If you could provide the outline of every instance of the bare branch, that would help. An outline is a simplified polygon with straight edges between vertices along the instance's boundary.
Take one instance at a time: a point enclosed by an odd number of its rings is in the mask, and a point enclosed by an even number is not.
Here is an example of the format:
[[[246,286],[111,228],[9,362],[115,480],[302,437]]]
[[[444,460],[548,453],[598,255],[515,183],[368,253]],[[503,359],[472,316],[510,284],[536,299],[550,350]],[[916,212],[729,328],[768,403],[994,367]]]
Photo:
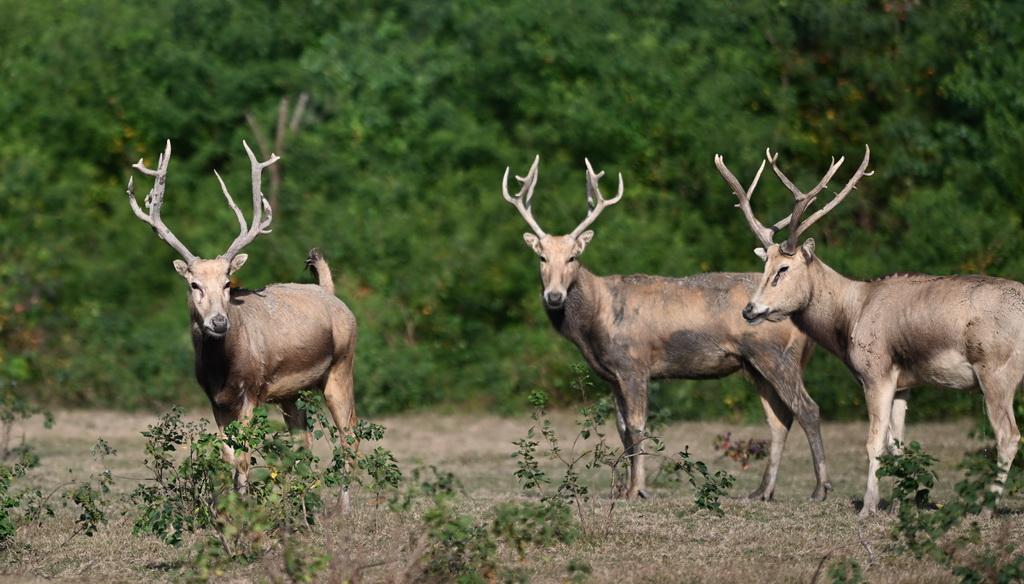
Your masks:
[[[176,237],[166,226],[160,217],[165,191],[167,170],[171,153],[171,142],[168,140],[163,154],[159,157],[156,170],[147,168],[141,158],[133,167],[143,173],[154,178],[154,187],[146,197],[144,202],[150,214],[144,213],[136,201],[133,178],[129,180],[127,193],[132,210],[137,217],[151,226],[155,233],[184,258],[188,264],[197,259]]]
[[[537,236],[542,237],[546,235],[532,216],[531,205],[533,193],[536,184],[539,164],[539,155],[537,155],[533,164],[529,172],[526,177],[515,176],[522,186],[518,194],[514,197],[510,196],[507,186],[507,182],[510,169],[507,167],[503,178],[502,187],[503,196],[507,201],[515,206],[526,221],[529,226]]]
[[[294,110],[288,126],[289,131],[295,132],[299,129],[299,125],[301,121],[310,98],[309,92],[302,92],[299,96],[298,101]]]

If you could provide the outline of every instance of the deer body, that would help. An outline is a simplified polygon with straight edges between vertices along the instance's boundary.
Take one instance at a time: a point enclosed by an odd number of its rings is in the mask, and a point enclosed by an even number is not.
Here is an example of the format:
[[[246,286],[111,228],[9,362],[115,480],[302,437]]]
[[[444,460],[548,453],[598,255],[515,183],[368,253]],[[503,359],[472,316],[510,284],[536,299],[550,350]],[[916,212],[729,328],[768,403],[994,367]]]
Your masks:
[[[749,200],[761,170],[746,193],[718,156],[715,163],[737,196],[751,229],[765,248],[756,251],[766,263],[764,273],[742,316],[752,325],[790,319],[798,328],[843,361],[863,388],[870,422],[866,447],[869,464],[868,478],[861,515],[876,513],[879,504],[878,459],[886,449],[898,454],[897,442],[903,439],[907,389],[921,385],[982,392],[987,413],[996,437],[1000,471],[990,489],[999,495],[1019,446],[1020,436],[1013,410],[1014,394],[1024,378],[1024,284],[982,275],[938,276],[902,273],[867,281],[854,281],[834,271],[816,256],[813,238],[798,246],[797,239],[812,223],[837,205],[866,173],[870,152],[867,148],[864,160],[854,176],[832,201],[801,223],[799,218],[843,162],[835,162],[818,186],[806,194],[797,189],[779,169],[769,151],[768,158],[775,172],[797,199],[792,214],[768,230],[752,214]],[[790,237],[782,244],[773,244],[770,236],[788,224]]]
[[[617,428],[630,464],[626,498],[646,497],[642,445],[648,410],[648,385],[651,378],[716,379],[741,371],[755,384],[767,415],[772,436],[769,459],[761,484],[748,498],[768,501],[773,495],[784,445],[795,414],[810,443],[817,483],[811,498],[822,501],[831,490],[818,419],[818,409],[802,384],[801,374],[814,345],[790,323],[778,323],[754,330],[746,326],[739,313],[756,286],[756,274],[710,273],[681,278],[641,275],[597,277],[576,261],[594,234],[583,230],[606,203],[595,187],[598,177],[588,168],[590,190],[598,200],[587,220],[569,236],[546,235],[533,220],[528,207],[537,168],[536,160],[524,187],[527,198],[504,196],[519,209],[534,230],[523,237],[541,259],[542,302],[554,328],[576,345],[592,369],[611,386],[616,406]]]
[[[214,409],[222,411],[216,418],[230,421],[247,418],[255,406],[265,403],[281,403],[287,413],[292,411],[301,391],[324,387],[329,408],[348,427],[355,425],[354,394],[350,379],[353,366],[356,336],[356,320],[345,304],[316,284],[273,284],[260,290],[232,289],[226,317],[233,324],[225,336],[213,337],[203,333],[201,322],[190,301],[192,339],[195,350],[195,371],[197,380],[208,396]],[[305,432],[305,422],[297,420],[292,429]]]
[[[671,278],[643,275],[598,277],[581,267],[564,305],[555,309],[546,306],[547,314],[556,330],[578,347],[594,370],[606,380],[615,381],[619,372],[641,374],[648,379],[717,379],[738,371],[745,366],[744,354],[754,348],[763,335],[750,335],[738,325],[743,323],[738,315],[723,314],[722,307],[743,307],[756,285],[755,274],[710,273],[686,278]],[[812,345],[794,337],[792,327],[782,326],[775,330],[786,330],[785,340],[775,346],[765,343],[765,350],[783,350],[771,358],[781,358],[794,351],[801,361]]]
[[[895,441],[902,441],[902,411],[893,412],[893,402],[901,391],[921,385],[982,392],[996,440],[1001,470],[993,489],[999,493],[1021,440],[1013,410],[1014,395],[1024,376],[1024,285],[1004,279],[975,275],[937,277],[917,274],[896,275],[864,282],[851,280],[829,268],[805,244],[792,258],[779,253],[776,246],[769,250],[766,271],[771,279],[785,265],[784,276],[775,286],[761,284],[743,313],[751,324],[790,316],[794,324],[825,348],[842,359],[864,389],[869,418],[869,431],[866,447],[869,465],[862,515],[874,513],[879,506],[878,459],[887,450],[897,452]],[[787,280],[800,281],[800,286],[787,286]]]
[[[261,164],[245,144],[252,165],[253,219],[249,226],[221,180],[223,193],[238,219],[242,231],[225,253],[213,259],[200,259],[181,244],[160,218],[170,154],[170,141],[155,170],[148,169],[141,161],[133,167],[155,178],[155,186],[145,200],[150,213],[143,212],[135,199],[133,181],[128,184],[129,201],[136,216],[151,226],[157,234],[184,258],[174,261],[174,267],[188,285],[191,334],[195,352],[195,376],[209,398],[222,439],[229,423],[248,420],[255,408],[266,403],[280,403],[289,429],[302,436],[305,447],[312,445],[304,411],[295,404],[302,391],[321,389],[336,427],[351,436],[356,421],[353,373],[357,328],[353,313],[336,296],[329,266],[317,249],[311,250],[306,264],[318,279],[318,284],[273,284],[255,291],[230,287],[230,276],[244,264],[248,256],[239,252],[260,234],[267,232],[272,212],[260,189],[261,170],[277,160],[276,156]],[[246,491],[249,457],[244,453],[237,455],[225,442],[222,455],[233,465],[236,489]],[[336,507],[343,512],[349,509],[349,494],[343,488]]]

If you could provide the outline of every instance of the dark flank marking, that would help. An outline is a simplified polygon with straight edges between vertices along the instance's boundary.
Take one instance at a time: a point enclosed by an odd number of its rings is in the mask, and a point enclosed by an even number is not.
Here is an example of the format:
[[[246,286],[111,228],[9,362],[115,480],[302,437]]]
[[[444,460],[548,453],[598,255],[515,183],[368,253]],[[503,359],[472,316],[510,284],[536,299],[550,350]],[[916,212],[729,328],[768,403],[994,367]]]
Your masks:
[[[689,379],[713,379],[720,378],[737,370],[740,365],[739,359],[723,349],[716,335],[701,331],[681,330],[671,334],[665,347],[666,361],[671,363],[671,375]]]
[[[625,317],[625,312],[628,294],[624,293],[623,289],[618,287],[614,287],[611,289],[613,312],[613,323],[616,325],[620,325]]]

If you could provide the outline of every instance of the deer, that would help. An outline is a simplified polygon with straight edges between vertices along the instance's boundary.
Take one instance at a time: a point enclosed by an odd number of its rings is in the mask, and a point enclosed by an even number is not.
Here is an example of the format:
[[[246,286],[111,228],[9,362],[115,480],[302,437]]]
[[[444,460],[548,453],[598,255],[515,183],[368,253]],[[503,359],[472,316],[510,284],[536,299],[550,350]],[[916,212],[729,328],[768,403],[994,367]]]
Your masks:
[[[193,255],[166,226],[161,217],[171,150],[169,139],[155,169],[149,169],[141,159],[132,167],[155,180],[153,187],[145,199],[148,214],[140,208],[134,193],[133,177],[129,179],[127,194],[133,213],[183,258],[173,260],[174,269],[188,284],[188,303],[195,356],[195,377],[210,401],[220,437],[224,440],[226,427],[234,421],[246,422],[255,408],[267,403],[280,404],[286,424],[293,434],[300,435],[305,448],[312,448],[312,438],[307,428],[305,411],[296,405],[301,391],[320,390],[336,427],[352,440],[356,417],[353,374],[357,334],[356,318],[346,304],[336,297],[330,268],[317,248],[310,251],[306,262],[318,284],[280,283],[253,290],[231,286],[231,276],[245,264],[248,255],[240,252],[261,234],[269,233],[273,212],[261,189],[262,171],[280,158],[273,154],[261,163],[243,140],[251,165],[253,218],[250,225],[231,196],[220,174],[215,172],[226,200],[238,219],[241,231],[225,252],[210,260]],[[235,490],[245,493],[250,462],[248,453],[236,453],[226,442],[222,442],[222,456],[233,468]],[[335,509],[345,513],[350,509],[349,493],[343,489]]]
[[[522,236],[529,247],[539,256],[543,307],[554,329],[576,346],[592,370],[611,386],[616,413],[616,426],[628,464],[627,480],[620,493],[625,499],[647,498],[643,457],[648,405],[648,386],[651,379],[716,379],[741,371],[757,389],[769,424],[771,437],[768,461],[761,483],[745,500],[772,500],[785,443],[794,415],[803,428],[810,447],[817,482],[810,499],[821,502],[832,489],[820,430],[819,409],[803,385],[802,374],[815,345],[789,322],[774,323],[758,329],[749,329],[738,314],[756,288],[756,273],[704,273],[683,278],[642,275],[596,276],[577,261],[595,234],[587,229],[607,206],[615,204],[624,196],[621,172],[617,196],[604,200],[597,183],[605,171],[596,174],[586,158],[588,214],[569,235],[548,235],[532,216],[531,203],[538,175],[539,155],[525,177],[515,177],[523,186],[514,198],[508,191],[508,167],[502,182],[503,198],[516,207],[531,230]]]
[[[811,225],[838,205],[868,173],[870,148],[866,146],[863,162],[841,191],[804,221],[800,219],[845,161],[835,159],[819,184],[804,194],[780,169],[770,149],[765,152],[774,172],[796,200],[789,216],[766,228],[754,215],[749,201],[765,166],[764,162],[746,191],[725,165],[721,155],[715,155],[715,164],[737,198],[748,225],[762,247],[754,251],[765,263],[763,274],[741,316],[751,325],[762,326],[787,320],[843,362],[864,390],[868,419],[868,478],[860,517],[877,513],[880,502],[877,472],[884,451],[899,455],[905,427],[908,390],[920,385],[981,392],[996,439],[999,471],[989,489],[1000,496],[1021,439],[1013,411],[1014,393],[1024,377],[1024,284],[986,275],[937,276],[915,273],[896,273],[867,281],[853,280],[832,269],[816,255],[812,237],[797,245],[801,236]],[[788,237],[782,244],[773,243],[774,234],[788,226]]]

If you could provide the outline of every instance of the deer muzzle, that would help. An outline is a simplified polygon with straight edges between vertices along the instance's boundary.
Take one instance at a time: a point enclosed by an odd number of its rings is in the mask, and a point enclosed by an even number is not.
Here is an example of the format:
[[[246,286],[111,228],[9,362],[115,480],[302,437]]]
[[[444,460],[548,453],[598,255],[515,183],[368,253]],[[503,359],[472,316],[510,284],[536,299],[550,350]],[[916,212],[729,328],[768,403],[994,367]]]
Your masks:
[[[768,307],[751,302],[746,305],[743,310],[742,313],[743,318],[751,325],[755,325],[767,320],[772,310]]]
[[[546,291],[543,296],[543,300],[546,307],[553,309],[559,309],[564,305],[566,296],[562,291]]]
[[[220,337],[226,334],[230,327],[230,323],[226,315],[222,314],[218,314],[210,317],[204,321],[203,327],[206,334],[212,337]]]

